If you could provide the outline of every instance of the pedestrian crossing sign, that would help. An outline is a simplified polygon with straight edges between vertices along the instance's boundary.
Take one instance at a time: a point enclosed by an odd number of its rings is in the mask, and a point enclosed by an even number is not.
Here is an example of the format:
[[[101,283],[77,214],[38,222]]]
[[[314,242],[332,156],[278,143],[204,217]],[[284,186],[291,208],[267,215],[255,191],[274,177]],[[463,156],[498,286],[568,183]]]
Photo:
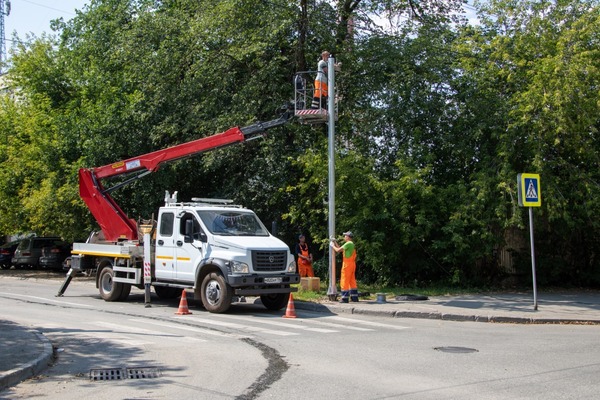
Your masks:
[[[518,192],[519,206],[530,207],[541,207],[541,199],[540,176],[539,174],[522,173],[517,176],[518,186]]]

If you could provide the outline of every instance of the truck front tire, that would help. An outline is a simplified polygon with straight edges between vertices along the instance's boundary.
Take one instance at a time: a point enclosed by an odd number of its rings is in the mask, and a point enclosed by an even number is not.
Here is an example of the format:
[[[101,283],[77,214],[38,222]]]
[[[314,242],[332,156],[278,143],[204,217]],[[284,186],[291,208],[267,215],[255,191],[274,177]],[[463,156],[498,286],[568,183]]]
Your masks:
[[[278,293],[274,294],[268,294],[260,296],[261,301],[265,307],[269,310],[276,311],[280,310],[286,306],[288,301],[289,295],[284,293]]]
[[[112,302],[115,301],[121,301],[125,300],[128,296],[132,286],[117,282],[113,281],[114,273],[113,268],[108,266],[103,268],[100,272],[98,280],[99,291],[102,298],[106,301]]]
[[[229,309],[233,295],[233,290],[227,283],[222,275],[218,273],[212,272],[203,279],[201,286],[201,296],[203,304],[207,311],[214,313],[223,313]]]

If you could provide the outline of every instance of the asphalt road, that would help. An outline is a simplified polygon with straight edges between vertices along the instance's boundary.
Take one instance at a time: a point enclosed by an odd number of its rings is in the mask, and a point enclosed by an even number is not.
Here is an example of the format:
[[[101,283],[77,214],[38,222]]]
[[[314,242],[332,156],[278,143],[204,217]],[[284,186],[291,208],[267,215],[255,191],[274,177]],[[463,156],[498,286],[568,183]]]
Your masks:
[[[297,309],[297,319],[280,318],[283,313],[268,312],[260,305],[244,304],[233,307],[230,313],[222,315],[208,314],[190,299],[191,315],[175,315],[179,301],[167,302],[154,301],[151,309],[143,306],[143,292],[135,290],[127,303],[106,303],[100,299],[92,282],[84,279],[75,280],[63,298],[54,298],[61,279],[0,279],[1,317],[40,330],[56,348],[56,362],[40,375],[0,393],[0,398],[15,399],[41,398],[58,399],[152,399],[184,397],[198,399],[232,398],[237,399],[301,398],[392,399],[538,399],[595,398],[600,388],[596,378],[600,372],[600,325],[523,325],[375,317],[369,315],[318,313]],[[90,380],[91,372],[129,368],[157,374],[145,379]]]

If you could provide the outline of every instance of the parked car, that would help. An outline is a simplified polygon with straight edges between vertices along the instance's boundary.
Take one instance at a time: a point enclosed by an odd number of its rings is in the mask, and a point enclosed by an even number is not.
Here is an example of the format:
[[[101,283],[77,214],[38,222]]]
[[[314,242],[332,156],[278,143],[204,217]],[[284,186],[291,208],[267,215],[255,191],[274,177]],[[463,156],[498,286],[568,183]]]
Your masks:
[[[47,246],[42,247],[42,254],[39,259],[39,267],[45,269],[49,269],[62,270],[65,259],[71,255],[71,244],[64,242],[60,242]]]
[[[11,268],[12,264],[12,259],[15,251],[18,246],[19,241],[13,241],[0,246],[0,268],[7,269]]]
[[[39,267],[39,259],[42,255],[42,248],[48,246],[64,243],[59,237],[33,237],[21,240],[16,250],[12,259],[12,263],[15,267],[20,268],[26,267],[35,268]]]
[[[62,266],[63,270],[67,272],[70,270],[71,266],[71,256],[68,256],[63,262]]]

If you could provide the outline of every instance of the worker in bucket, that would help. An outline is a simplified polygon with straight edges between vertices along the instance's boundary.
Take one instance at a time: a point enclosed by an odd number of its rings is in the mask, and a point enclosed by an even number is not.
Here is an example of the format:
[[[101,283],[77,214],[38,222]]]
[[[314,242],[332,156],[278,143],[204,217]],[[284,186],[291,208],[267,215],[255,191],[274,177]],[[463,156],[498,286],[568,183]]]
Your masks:
[[[341,293],[341,303],[348,303],[349,299],[354,302],[358,302],[358,290],[355,276],[356,266],[356,249],[353,240],[353,233],[350,231],[343,233],[345,242],[341,247],[333,237],[329,243],[336,253],[342,252],[343,258],[340,281]]]
[[[299,234],[299,241],[296,247],[296,254],[298,258],[298,271],[301,277],[315,277],[312,265],[313,261],[313,257],[311,253],[305,237],[303,234]]]
[[[317,67],[317,74],[314,83],[314,87],[313,100],[311,106],[312,110],[313,109],[327,108],[328,90],[328,60],[331,54],[327,51],[323,51],[321,55],[321,60],[319,60]]]

